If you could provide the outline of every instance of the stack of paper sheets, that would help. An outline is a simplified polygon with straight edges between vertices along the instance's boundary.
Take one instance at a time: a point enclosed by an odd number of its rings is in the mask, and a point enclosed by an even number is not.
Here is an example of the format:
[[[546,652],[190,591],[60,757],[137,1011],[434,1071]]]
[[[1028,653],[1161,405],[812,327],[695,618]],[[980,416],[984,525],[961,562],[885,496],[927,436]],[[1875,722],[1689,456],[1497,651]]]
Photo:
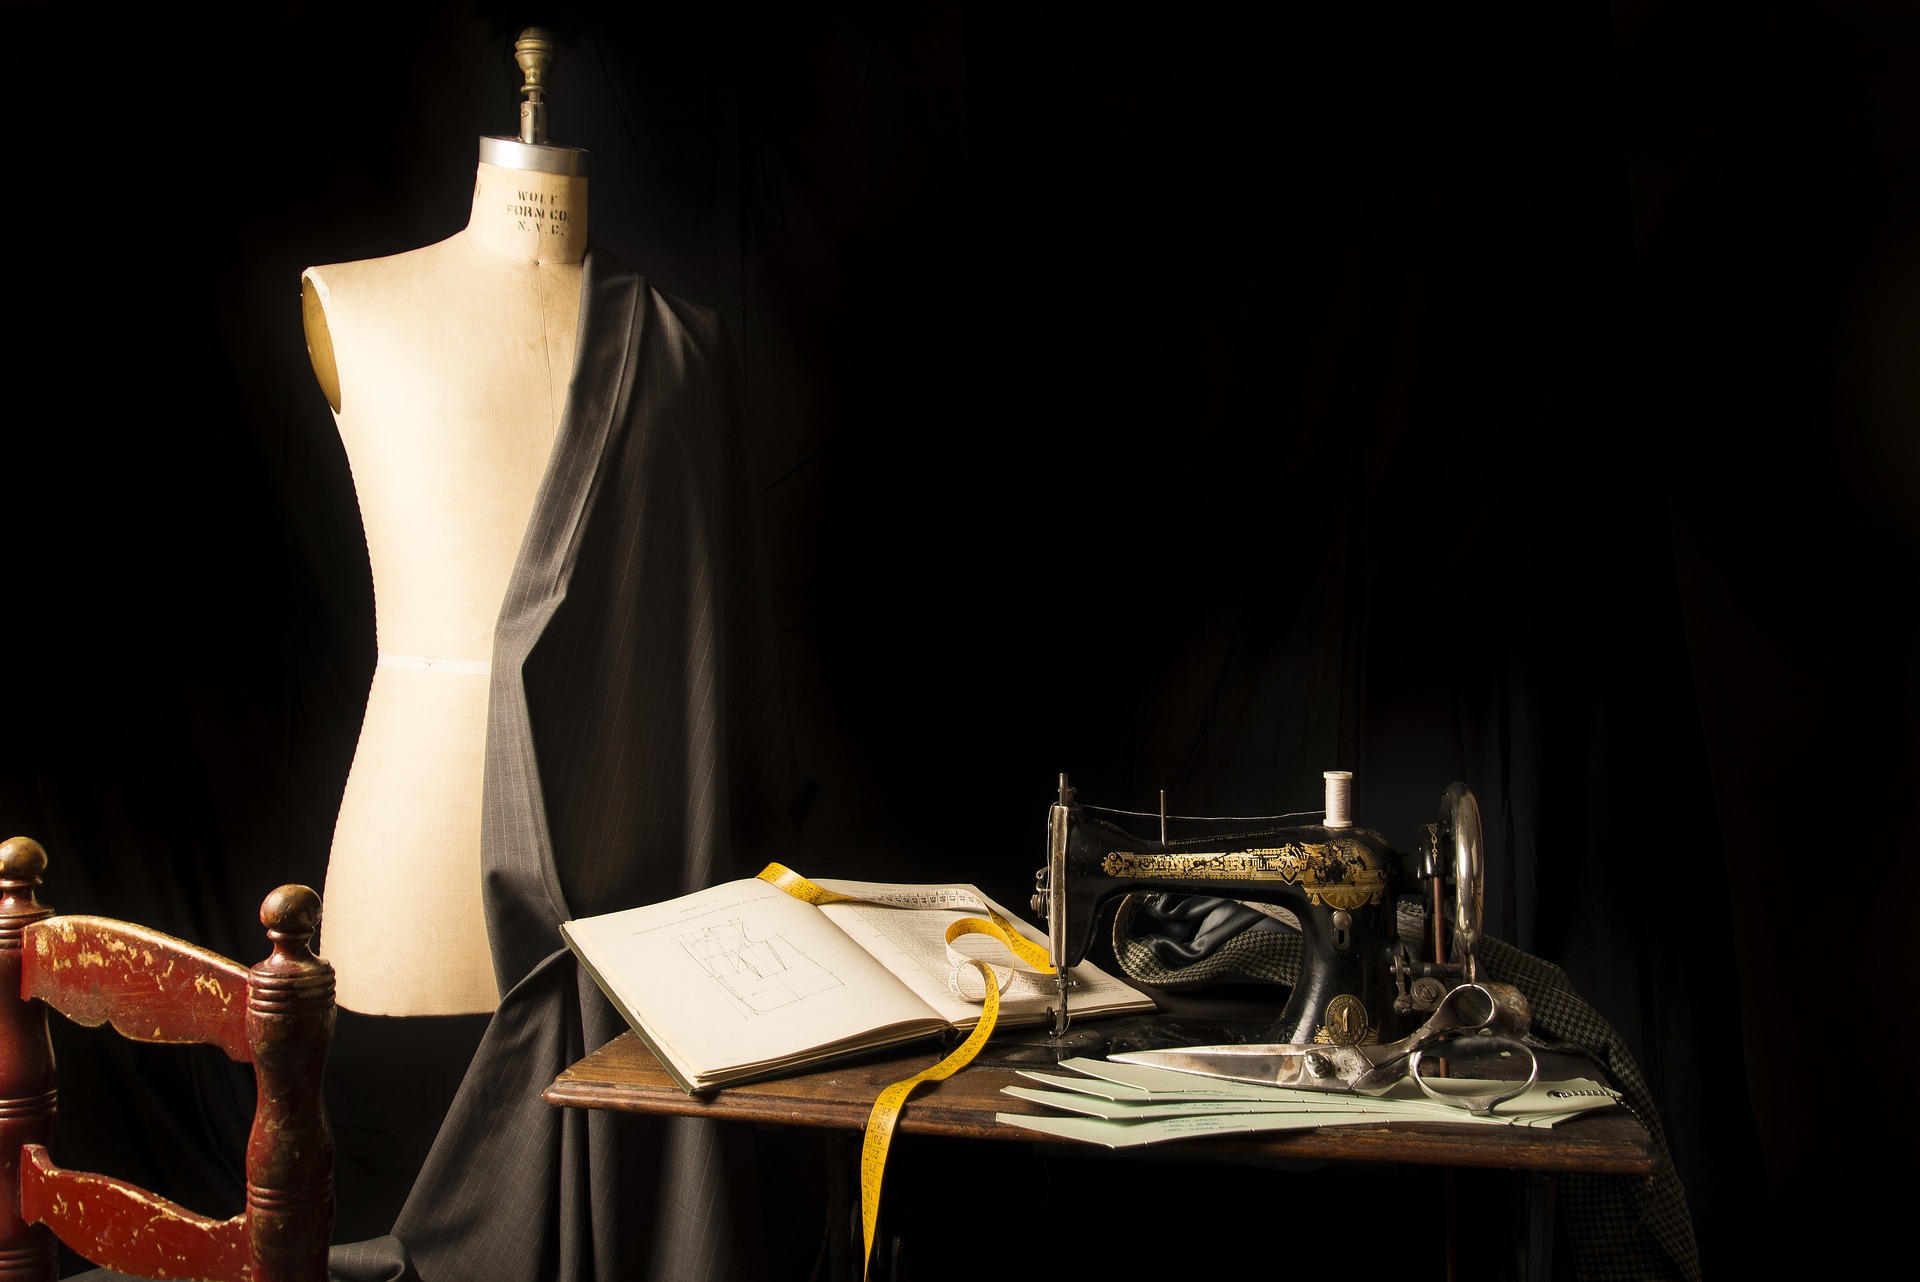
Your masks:
[[[1077,1057],[1058,1065],[1081,1076],[1024,1070],[1019,1073],[1042,1088],[1008,1085],[1005,1094],[1063,1110],[1065,1117],[998,1113],[999,1122],[1062,1138],[1118,1148],[1207,1135],[1263,1132],[1343,1125],[1379,1125],[1400,1121],[1437,1121],[1497,1126],[1546,1127],[1593,1109],[1620,1106],[1619,1092],[1585,1078],[1537,1082],[1523,1093],[1498,1105],[1491,1116],[1475,1116],[1462,1107],[1428,1097],[1409,1077],[1376,1094],[1357,1094],[1246,1084],[1154,1067]],[[1498,1086],[1483,1079],[1450,1078],[1439,1082],[1427,1079],[1436,1088],[1483,1093]]]

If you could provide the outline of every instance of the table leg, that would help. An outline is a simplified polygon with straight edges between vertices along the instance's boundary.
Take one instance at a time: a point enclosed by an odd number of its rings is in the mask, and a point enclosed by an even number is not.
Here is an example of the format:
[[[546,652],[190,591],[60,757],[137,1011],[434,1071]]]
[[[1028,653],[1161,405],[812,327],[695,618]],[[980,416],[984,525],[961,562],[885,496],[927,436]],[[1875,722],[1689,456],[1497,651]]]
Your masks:
[[[1445,1282],[1457,1282],[1457,1239],[1456,1226],[1457,1200],[1455,1170],[1451,1167],[1442,1167],[1443,1229],[1443,1257]]]
[[[862,1136],[856,1132],[849,1138],[845,1132],[833,1132],[829,1140],[832,1149],[827,1166],[828,1190],[828,1276],[831,1282],[860,1282],[863,1272],[861,1256],[863,1235],[858,1187]]]
[[[1529,1174],[1526,1194],[1528,1235],[1527,1252],[1527,1282],[1551,1282],[1554,1235],[1554,1207],[1556,1186],[1554,1177],[1548,1172],[1533,1172]]]

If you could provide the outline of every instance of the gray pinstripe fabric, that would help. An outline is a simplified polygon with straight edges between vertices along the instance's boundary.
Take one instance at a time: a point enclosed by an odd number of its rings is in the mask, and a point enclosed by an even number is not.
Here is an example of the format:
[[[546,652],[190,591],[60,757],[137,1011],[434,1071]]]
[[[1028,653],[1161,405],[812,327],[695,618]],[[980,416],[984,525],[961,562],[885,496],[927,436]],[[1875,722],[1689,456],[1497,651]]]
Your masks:
[[[732,349],[717,316],[662,294],[597,248],[586,258],[578,357],[565,417],[495,632],[483,829],[484,890],[501,1003],[394,1231],[427,1282],[584,1282],[588,1279],[753,1277],[753,1234],[733,1230],[754,1187],[747,1134],[690,1119],[656,1119],[551,1108],[539,1094],[557,1073],[625,1027],[559,941],[560,921],[678,895],[778,859],[789,761],[756,499],[745,454]]]

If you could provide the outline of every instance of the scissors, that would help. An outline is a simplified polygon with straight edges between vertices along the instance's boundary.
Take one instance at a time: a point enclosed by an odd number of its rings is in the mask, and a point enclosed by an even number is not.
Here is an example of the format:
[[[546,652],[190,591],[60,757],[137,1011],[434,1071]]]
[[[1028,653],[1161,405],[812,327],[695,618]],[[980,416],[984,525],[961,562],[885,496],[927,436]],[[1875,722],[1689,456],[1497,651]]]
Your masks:
[[[1530,1008],[1519,988],[1503,983],[1467,982],[1448,990],[1419,1029],[1396,1042],[1372,1045],[1233,1044],[1113,1053],[1110,1060],[1247,1083],[1360,1094],[1379,1093],[1408,1075],[1427,1096],[1484,1117],[1531,1087],[1538,1078],[1539,1059],[1523,1039],[1530,1026]],[[1422,1072],[1423,1058],[1443,1048],[1454,1048],[1459,1057],[1479,1057],[1492,1051],[1525,1054],[1530,1071],[1524,1081],[1498,1082],[1496,1090],[1476,1092],[1439,1089]]]

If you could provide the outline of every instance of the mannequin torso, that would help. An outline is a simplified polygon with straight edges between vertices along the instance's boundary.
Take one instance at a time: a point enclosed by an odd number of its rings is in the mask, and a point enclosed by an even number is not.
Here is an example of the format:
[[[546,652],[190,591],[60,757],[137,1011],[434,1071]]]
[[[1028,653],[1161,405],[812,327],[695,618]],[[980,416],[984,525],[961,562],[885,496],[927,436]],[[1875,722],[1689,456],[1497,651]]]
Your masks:
[[[336,969],[340,1005],[383,1016],[490,1012],[498,1001],[481,896],[480,825],[493,628],[566,406],[574,361],[586,233],[586,177],[480,163],[468,227],[445,241],[386,258],[310,268],[303,275],[304,319],[314,370],[334,412],[358,496],[372,573],[379,658],[334,834],[325,888],[321,949]]]

